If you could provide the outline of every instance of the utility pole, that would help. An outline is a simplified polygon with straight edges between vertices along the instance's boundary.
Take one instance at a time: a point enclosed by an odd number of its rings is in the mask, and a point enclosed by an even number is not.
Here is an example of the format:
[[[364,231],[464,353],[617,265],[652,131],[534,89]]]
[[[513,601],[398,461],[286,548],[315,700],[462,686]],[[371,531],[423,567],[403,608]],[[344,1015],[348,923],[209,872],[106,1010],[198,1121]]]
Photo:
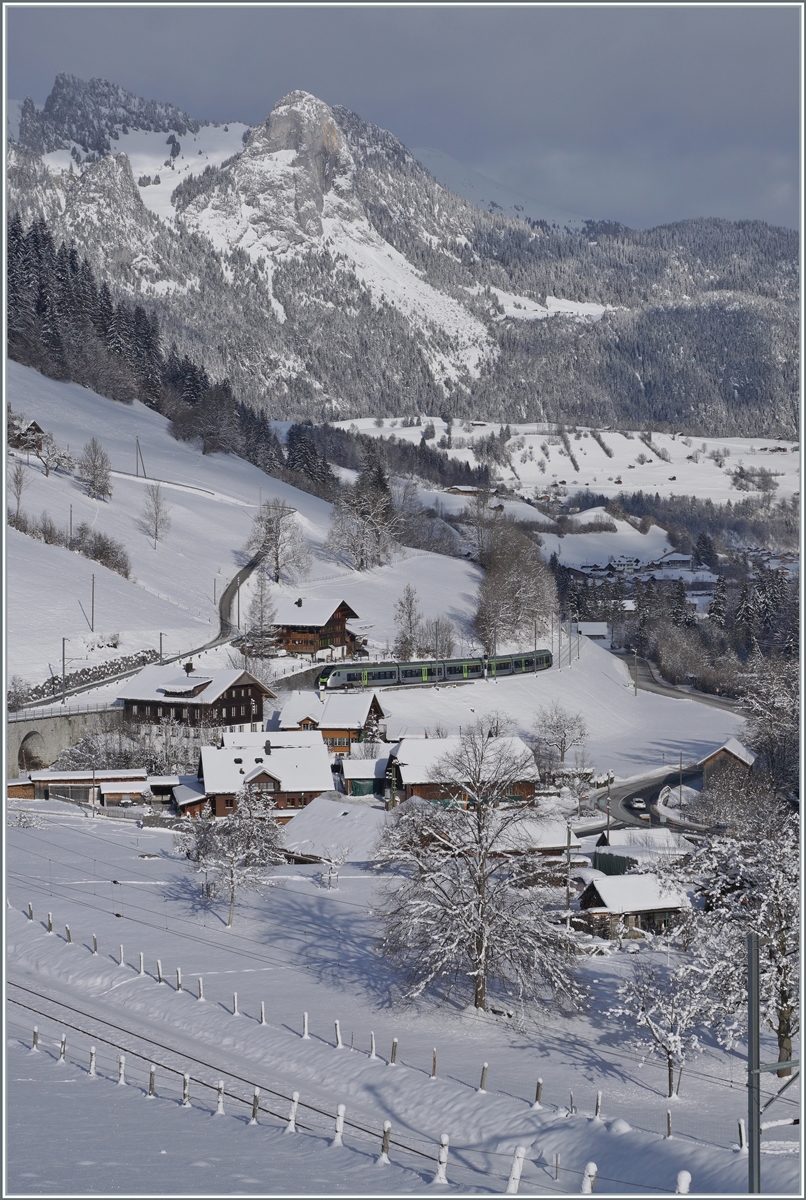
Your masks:
[[[567,868],[566,891],[566,929],[570,934],[571,898],[571,824],[570,819],[567,822],[567,845],[566,850]]]
[[[91,578],[92,582],[91,589],[91,632],[94,632],[94,620],[95,598],[95,576],[93,572]]]
[[[65,647],[67,638],[62,637],[62,688],[63,694],[62,701],[63,705],[66,701],[66,658]]]
[[[638,682],[637,655],[637,649],[634,649],[634,694],[637,698]]]
[[[759,981],[759,940],[757,932],[747,933],[748,973],[748,1136],[748,1192],[752,1194],[760,1193],[760,1042]]]
[[[607,788],[608,796],[606,809],[607,823],[607,845],[610,846],[610,829],[611,811],[610,807],[611,797],[611,776],[608,770]]]
[[[216,578],[214,575],[213,588],[213,603],[215,607],[216,601]]]
[[[572,663],[572,622],[569,615],[568,626],[568,638],[569,660],[569,670],[571,669]]]
[[[683,757],[681,749],[679,759],[679,808],[682,808],[682,791],[683,769]]]
[[[159,660],[161,666],[163,663],[163,634],[161,631],[159,634],[160,643],[159,654]]]
[[[72,516],[73,508],[71,504],[70,506],[69,529],[69,549],[72,550]]]
[[[240,580],[239,578],[237,589],[237,621],[236,623],[239,630],[240,630]]]

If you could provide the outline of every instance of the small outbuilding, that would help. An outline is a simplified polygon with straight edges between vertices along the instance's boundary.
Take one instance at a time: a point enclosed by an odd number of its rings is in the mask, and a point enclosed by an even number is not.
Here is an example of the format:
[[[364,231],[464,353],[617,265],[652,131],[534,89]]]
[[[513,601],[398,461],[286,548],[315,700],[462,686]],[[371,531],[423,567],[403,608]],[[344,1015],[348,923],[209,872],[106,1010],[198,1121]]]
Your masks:
[[[685,893],[663,883],[656,875],[643,874],[611,876],[592,879],[579,896],[580,916],[593,934],[610,939],[615,938],[619,925],[626,928],[626,937],[641,937],[644,931],[655,933],[664,932],[678,919],[681,912],[691,905]]]

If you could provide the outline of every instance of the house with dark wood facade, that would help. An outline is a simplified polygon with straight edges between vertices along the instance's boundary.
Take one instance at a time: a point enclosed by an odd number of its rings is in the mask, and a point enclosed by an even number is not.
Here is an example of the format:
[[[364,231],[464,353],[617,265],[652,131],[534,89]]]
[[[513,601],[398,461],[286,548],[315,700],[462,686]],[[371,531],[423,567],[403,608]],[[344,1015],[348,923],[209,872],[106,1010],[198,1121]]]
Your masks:
[[[324,792],[335,790],[328,752],[322,742],[303,745],[278,745],[276,735],[267,735],[264,745],[201,747],[197,795],[193,796],[190,788],[177,799],[179,810],[189,815],[198,815],[209,800],[214,817],[229,816],[237,806],[237,793],[246,787],[256,788],[278,810],[277,818],[282,824],[292,816],[293,811],[283,816],[284,810],[302,808]]]
[[[248,672],[237,669],[196,672],[191,661],[184,665],[184,674],[178,672],[175,665],[146,667],[124,685],[118,697],[123,702],[125,719],[135,722],[158,725],[167,719],[193,727],[204,726],[262,725],[263,717],[263,700],[276,698],[273,692]]]
[[[357,643],[356,635],[347,628],[346,621],[357,618],[358,614],[343,600],[335,604],[332,600],[311,599],[300,597],[294,601],[282,597],[275,602],[274,626],[277,648],[296,655],[324,656],[323,652],[330,651],[333,657],[340,657],[352,651]]]
[[[347,754],[356,742],[383,740],[385,736],[385,714],[375,691],[357,693],[330,693],[322,701],[313,693],[298,692],[293,694],[285,704],[280,717],[280,728],[284,730],[318,730],[331,754]]]
[[[457,755],[461,749],[461,739],[456,736],[444,738],[403,738],[393,750],[389,760],[389,769],[392,785],[400,800],[407,800],[413,796],[431,800],[459,798],[466,802],[468,797],[462,788],[462,779],[448,785],[438,781],[441,773],[440,764],[450,755]],[[499,737],[490,740],[491,751],[490,762],[492,771],[499,755],[509,760],[523,761],[524,767],[521,779],[512,782],[512,803],[534,803],[536,785],[540,779],[538,770],[525,743],[519,737]]]

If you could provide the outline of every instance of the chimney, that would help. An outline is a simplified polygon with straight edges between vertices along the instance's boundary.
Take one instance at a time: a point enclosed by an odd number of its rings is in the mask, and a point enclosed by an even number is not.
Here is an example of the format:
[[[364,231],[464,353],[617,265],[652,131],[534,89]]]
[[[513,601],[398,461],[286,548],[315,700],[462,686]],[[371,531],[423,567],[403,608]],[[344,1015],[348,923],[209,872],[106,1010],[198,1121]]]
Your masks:
[[[184,669],[188,676],[194,671],[194,667],[191,659],[188,662],[184,664]]]
[[[300,608],[302,607],[303,601],[301,597],[295,601],[295,605]]]

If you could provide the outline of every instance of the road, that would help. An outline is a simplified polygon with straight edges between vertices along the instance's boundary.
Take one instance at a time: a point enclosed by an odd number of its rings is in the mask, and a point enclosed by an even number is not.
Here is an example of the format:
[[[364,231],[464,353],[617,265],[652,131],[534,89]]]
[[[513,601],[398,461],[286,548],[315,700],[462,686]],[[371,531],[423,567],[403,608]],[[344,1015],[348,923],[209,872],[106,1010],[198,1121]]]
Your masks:
[[[661,823],[657,814],[651,811],[650,806],[655,804],[662,789],[667,786],[673,788],[679,785],[681,778],[679,767],[670,770],[662,767],[628,780],[621,784],[611,784],[609,801],[611,820],[631,826],[645,829],[652,826],[659,827]],[[690,763],[683,766],[682,779],[683,784],[701,777],[702,771],[698,765]],[[596,805],[605,812],[608,805],[608,789],[600,789],[594,798]],[[675,827],[695,829],[699,827],[675,819]],[[640,799],[647,806],[642,809],[635,809],[634,801]],[[642,819],[641,813],[646,813],[650,820]]]
[[[706,705],[741,714],[743,709],[739,701],[726,697],[710,695],[691,688],[670,684],[662,680],[647,660],[639,656],[637,660],[638,668],[638,689],[647,691],[673,698],[695,700]],[[616,655],[625,661],[630,673],[630,677],[634,680],[634,656],[630,653]]]

